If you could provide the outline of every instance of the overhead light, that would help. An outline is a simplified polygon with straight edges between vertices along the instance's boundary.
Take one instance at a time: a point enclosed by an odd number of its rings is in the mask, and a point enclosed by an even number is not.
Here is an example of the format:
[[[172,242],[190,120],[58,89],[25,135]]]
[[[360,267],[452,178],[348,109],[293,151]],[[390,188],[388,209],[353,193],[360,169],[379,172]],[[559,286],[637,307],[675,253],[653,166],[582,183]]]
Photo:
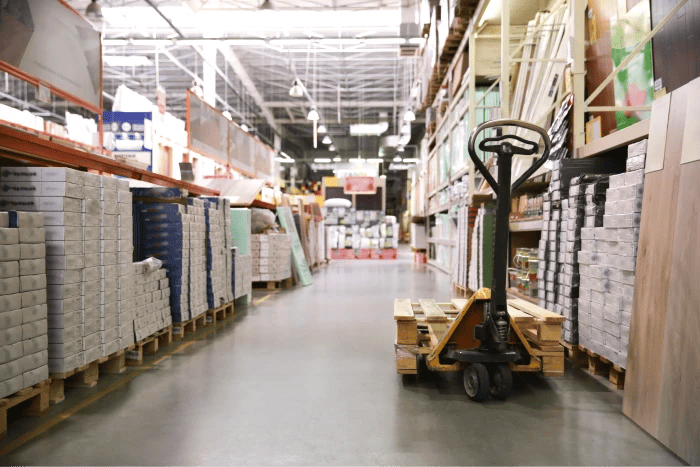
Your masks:
[[[381,158],[369,158],[365,160],[369,163],[382,163],[383,161],[383,159]]]
[[[319,43],[326,45],[357,45],[361,44],[361,40],[357,39],[349,38],[330,38],[328,39],[322,39]]]
[[[276,11],[276,7],[274,5],[271,0],[264,0],[260,7],[259,6],[259,11]]]
[[[303,87],[299,79],[295,79],[291,88],[288,94],[292,97],[297,97],[295,98],[303,97],[304,94]]]
[[[384,179],[387,177],[385,176],[387,175],[383,174],[379,176],[381,177],[380,178]]]
[[[398,146],[397,148],[397,152],[404,152],[405,149],[404,146]]]
[[[393,162],[402,162],[402,158],[397,156],[393,159]]]
[[[417,37],[415,38],[409,38],[408,40],[409,44],[418,45],[422,44],[424,41],[425,40],[421,37]]]
[[[294,159],[282,157],[276,157],[275,160],[281,163],[294,163],[295,161]]]
[[[101,6],[97,2],[97,0],[92,0],[90,4],[87,7],[85,11],[85,15],[88,19],[103,18],[102,10]]]
[[[103,55],[103,61],[106,65],[111,66],[117,67],[122,66],[150,66],[154,64],[148,57],[141,55]]]
[[[329,158],[316,158],[315,157],[314,162],[319,163],[330,163],[331,161],[331,159]]]
[[[232,119],[232,114],[227,110],[226,110],[222,112],[222,115],[228,119],[230,122]]]
[[[336,151],[336,147],[332,144],[327,148],[331,151]]]
[[[318,127],[318,133],[324,134],[322,133],[327,133],[327,129],[324,124],[320,124]],[[328,144],[330,143],[326,143],[324,144]]]
[[[404,161],[402,162],[409,163],[417,163],[421,160],[417,158],[406,158],[402,160]]]
[[[265,46],[265,41],[261,39],[237,39],[233,38],[224,40],[224,44],[225,43],[229,45],[252,46],[258,45],[259,46]]]
[[[246,132],[250,131],[249,130],[249,126],[248,128],[247,124],[243,123],[242,125],[241,123],[241,129]]]
[[[389,126],[388,122],[382,122],[374,124],[350,124],[350,136],[378,136],[386,132]]]
[[[322,143],[328,145],[332,143],[332,141],[329,135],[325,134],[327,135],[322,139]],[[320,129],[319,132],[320,133],[321,133]]]
[[[412,110],[411,108],[408,108],[405,113],[404,116],[404,120],[408,122],[411,122],[416,120],[416,118],[415,114]]]
[[[398,38],[373,38],[365,39],[365,44],[372,45],[372,44],[385,45],[400,45],[406,43],[406,39],[396,37]]]
[[[342,158],[338,156],[337,156],[333,158],[333,162],[341,162],[342,160]]]
[[[349,162],[362,163],[366,160],[363,159],[358,157],[359,158],[353,158],[349,159]]]
[[[320,116],[318,112],[315,107],[312,107],[307,116],[307,119],[311,121],[316,121],[320,120]]]

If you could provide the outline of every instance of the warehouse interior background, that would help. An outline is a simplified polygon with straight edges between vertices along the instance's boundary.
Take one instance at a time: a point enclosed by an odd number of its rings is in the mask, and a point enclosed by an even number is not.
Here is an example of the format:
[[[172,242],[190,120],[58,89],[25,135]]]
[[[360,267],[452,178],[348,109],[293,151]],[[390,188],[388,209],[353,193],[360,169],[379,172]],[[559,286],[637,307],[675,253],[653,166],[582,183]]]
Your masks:
[[[676,465],[700,463],[700,432],[693,417],[699,393],[700,351],[694,342],[700,299],[693,280],[700,272],[698,195],[700,115],[700,1],[691,0],[8,0],[0,3],[0,456],[8,464],[213,464],[409,464]]]

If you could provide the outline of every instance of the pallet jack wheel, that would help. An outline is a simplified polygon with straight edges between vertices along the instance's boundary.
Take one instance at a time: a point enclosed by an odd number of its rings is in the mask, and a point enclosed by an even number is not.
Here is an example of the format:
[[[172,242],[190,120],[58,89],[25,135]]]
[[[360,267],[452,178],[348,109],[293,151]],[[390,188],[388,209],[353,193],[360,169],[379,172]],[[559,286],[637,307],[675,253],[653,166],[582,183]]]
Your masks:
[[[469,398],[474,401],[482,401],[488,398],[490,385],[488,372],[485,366],[480,363],[472,363],[464,370],[463,377],[465,390]]]
[[[513,383],[511,370],[508,365],[500,364],[493,369],[493,373],[491,378],[490,393],[493,398],[504,400],[509,397],[512,391]]]

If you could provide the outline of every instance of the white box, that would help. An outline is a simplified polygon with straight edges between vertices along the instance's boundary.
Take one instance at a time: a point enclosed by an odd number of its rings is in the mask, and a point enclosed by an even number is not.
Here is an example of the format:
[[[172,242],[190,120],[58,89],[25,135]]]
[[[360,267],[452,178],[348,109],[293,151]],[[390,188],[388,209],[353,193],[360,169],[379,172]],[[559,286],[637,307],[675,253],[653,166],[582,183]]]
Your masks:
[[[115,178],[105,176],[101,176],[100,179],[100,187],[103,188],[110,190],[117,190],[117,182]]]
[[[48,350],[43,350],[32,354],[26,355],[21,358],[20,363],[22,366],[23,372],[27,372],[35,369],[45,365],[48,363]]]
[[[84,227],[83,229],[83,233],[84,241],[96,241],[100,239],[100,227]],[[114,229],[111,230],[114,232]]]
[[[46,182],[42,182],[42,190],[41,195],[48,197],[62,197],[82,199],[84,198],[83,186],[71,183],[61,182]]]
[[[41,335],[47,334],[48,324],[48,320],[39,320],[33,322],[22,324],[22,340],[32,339]]]
[[[118,326],[107,330],[101,331],[100,330],[101,340],[103,344],[114,340],[118,338],[119,338],[119,330]]]
[[[0,228],[9,228],[9,214],[6,212],[0,212]]]
[[[19,277],[12,277],[8,278],[0,279],[0,295],[12,295],[16,294],[20,292],[20,281]]]
[[[13,261],[20,260],[20,244],[10,245],[4,245],[0,244],[0,258],[3,258],[4,261]]]
[[[85,336],[93,334],[99,331],[100,324],[99,320],[94,320],[96,321],[89,321],[81,325],[82,329],[82,335]]]
[[[83,200],[75,198],[59,197],[43,197],[38,198],[39,202],[39,207],[38,211],[55,211],[78,212],[76,213],[82,212],[82,202]]]
[[[7,262],[0,262],[0,279],[2,279],[14,277],[18,277],[20,273],[20,265],[19,261],[9,261]]]
[[[82,241],[47,241],[46,244],[46,252],[47,256],[81,255],[84,254]]]
[[[77,226],[47,226],[45,229],[46,241],[78,241],[82,242],[84,240],[83,231],[83,227]]]
[[[41,228],[21,228],[17,229],[19,234],[19,243],[42,243],[46,241],[45,235],[45,231],[43,227]]]
[[[45,274],[39,274],[37,275],[32,275],[24,276],[20,277],[20,291],[25,292],[29,291],[36,290],[47,287],[47,279]]]
[[[82,282],[81,295],[100,294],[100,289],[101,281],[97,280],[97,281]]]
[[[87,173],[88,172],[84,172],[82,173],[84,180],[84,185],[87,186],[94,187],[98,187],[99,189],[101,182],[101,176],[97,174]]]
[[[25,229],[26,228],[40,228],[44,227],[44,218],[45,214],[40,212],[25,212],[17,211],[9,214],[9,223],[14,227]]]
[[[21,293],[21,308],[25,308],[43,304],[47,303],[47,297],[46,290],[41,289],[39,290],[25,292]]]
[[[83,224],[83,218],[81,213],[75,212],[64,212],[56,211],[54,212],[48,212],[44,213],[44,226],[76,226],[81,227]]]
[[[62,359],[80,352],[84,351],[83,344],[83,338],[81,337],[72,341],[64,343],[48,343],[49,356],[52,358]],[[99,334],[98,339],[99,341]]]
[[[83,269],[70,269],[66,270],[56,269],[54,270],[47,270],[47,284],[55,284],[57,285],[70,284],[83,281],[82,280]]]
[[[41,180],[47,182],[66,182],[84,186],[85,174],[82,172],[67,168],[47,168],[45,167],[40,169],[41,171]]]
[[[19,243],[19,229],[15,228],[0,228],[0,244],[5,245],[13,245]]]
[[[1,365],[0,366],[0,380],[2,381],[7,380],[22,374],[23,372],[23,366],[22,357],[21,359],[10,361]]]
[[[99,262],[99,255],[101,246],[100,245],[98,241],[90,241],[88,242],[84,242],[83,246],[84,252],[84,254],[95,255],[97,256]]]
[[[0,170],[0,181],[34,182],[41,181],[41,167],[2,167]]]
[[[86,199],[95,199],[99,200],[100,198],[100,187],[85,186],[83,190],[85,200]]]
[[[82,214],[83,222],[83,226],[86,227],[100,227],[102,224],[102,220],[100,215],[95,215],[84,213]]]
[[[23,324],[33,322],[38,320],[47,319],[48,313],[48,304],[43,304],[41,305],[37,305],[21,309],[22,315],[22,320]]]
[[[20,259],[38,259],[46,257],[46,248],[44,243],[24,243],[19,245],[20,247]]]
[[[83,309],[81,299],[81,297],[76,297],[60,300],[48,300],[48,314],[71,313],[69,312],[79,311]]]
[[[22,309],[17,309],[15,310],[7,311],[0,313],[0,329],[12,328],[17,326],[21,326],[23,322],[22,317]]]
[[[0,397],[4,398],[19,391],[25,387],[23,383],[23,375],[19,375],[15,377],[1,382],[0,383]]]
[[[81,288],[82,283],[71,283],[73,284],[55,285],[48,285],[46,289],[47,295],[48,300],[62,300],[70,298],[79,297],[81,294]]]
[[[82,324],[82,314],[80,311],[73,312],[61,314],[48,314],[48,329],[54,329],[69,328],[77,325]]]
[[[81,313],[82,319],[80,324],[85,324],[86,322],[93,321],[98,321],[101,316],[101,309],[98,305],[98,307],[94,307],[82,310]]]
[[[99,345],[98,346],[88,349],[84,351],[86,364],[90,363],[102,357],[102,347],[103,346]]]
[[[24,387],[29,387],[39,383],[49,378],[49,369],[48,364],[45,364],[40,367],[29,371],[26,371],[23,375],[23,383]]]
[[[120,337],[116,339],[103,345],[102,347],[103,353],[102,351],[102,356],[108,356],[120,350],[121,348],[121,342]]]
[[[119,302],[109,302],[111,303],[107,303],[99,305],[100,307],[101,312],[101,316],[104,317],[116,314],[118,314],[120,309]]]
[[[93,294],[91,295],[86,295],[82,296],[82,308],[85,309],[95,307],[100,305],[100,295],[98,294]]]
[[[23,344],[24,340],[10,345],[0,346],[0,365],[20,358],[23,356]],[[31,342],[30,340],[25,342]]]
[[[101,334],[98,330],[85,336],[82,341],[82,350],[85,350],[93,348],[101,344]]]
[[[59,269],[81,269],[85,267],[84,256],[82,255],[69,255],[65,256],[50,256],[46,257],[46,270]]]
[[[99,267],[101,263],[101,258],[99,253],[89,253],[91,254],[86,254],[84,255],[85,267],[88,268],[95,267]]]
[[[48,349],[48,336],[45,334],[37,337],[25,340],[22,341],[22,351],[24,355],[27,355]]]
[[[48,364],[50,373],[58,373],[56,374],[64,373],[81,366],[85,364],[84,354],[82,351],[62,359],[60,358],[55,359],[50,357]]]
[[[22,340],[22,326],[17,326],[12,328],[0,329],[0,346],[10,345]]]

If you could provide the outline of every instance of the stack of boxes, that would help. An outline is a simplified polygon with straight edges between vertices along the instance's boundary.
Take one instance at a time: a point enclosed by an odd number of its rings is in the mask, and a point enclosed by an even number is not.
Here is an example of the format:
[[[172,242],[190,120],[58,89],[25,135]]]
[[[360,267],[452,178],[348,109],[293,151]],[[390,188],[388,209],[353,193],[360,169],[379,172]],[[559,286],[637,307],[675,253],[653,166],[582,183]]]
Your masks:
[[[43,228],[43,217],[42,213],[16,212],[0,212],[0,399],[49,378],[46,294],[46,278],[44,266],[45,250],[45,232]]]
[[[339,208],[335,207],[327,210],[324,220],[326,225],[326,242],[329,249],[383,249],[398,248],[399,227],[394,216],[385,216],[384,211],[368,210],[355,210],[351,208]]]
[[[124,179],[117,179],[117,201],[118,205],[117,226],[117,248],[118,278],[114,281],[118,282],[117,299],[117,307],[118,333],[122,349],[126,348],[135,343],[134,323],[134,308],[127,303],[123,303],[129,298],[133,298],[131,293],[125,290],[133,286],[133,280],[129,274],[123,274],[134,261],[134,242],[133,203],[128,181]],[[105,348],[105,355],[110,355],[106,352]]]
[[[234,273],[235,280],[234,281],[234,298],[238,299],[244,296],[248,297],[247,298],[246,302],[250,302],[252,295],[252,255],[243,255],[236,253],[234,259],[235,260]]]
[[[280,281],[288,278],[292,276],[291,263],[291,237],[285,233],[280,233],[274,234],[255,234],[251,236],[252,268],[252,281]]]
[[[647,140],[629,146],[625,173],[611,176],[605,196],[605,213],[601,227],[585,232],[587,241],[582,250],[580,313],[580,343],[585,347],[605,357],[622,368],[626,368],[627,351],[634,287],[636,257],[642,206],[645,160]]]
[[[139,341],[171,325],[173,321],[170,306],[170,293],[169,282],[166,269],[155,267],[147,261],[128,264],[134,282],[132,296],[129,300],[134,308],[133,314],[134,318],[133,323],[135,340]]]
[[[206,241],[207,235],[206,212],[205,207],[206,201],[201,199],[188,198],[188,202],[187,211],[190,216],[190,242],[189,271],[189,296],[190,318],[194,318],[204,313],[209,309],[207,297],[207,248]]]
[[[225,233],[229,231],[230,219],[227,225],[224,214],[225,210],[231,212],[228,200],[216,198],[207,198],[205,212],[207,231],[206,245],[207,251],[207,302],[210,310],[228,302],[227,286],[229,282],[227,274],[230,270],[227,266],[227,257],[230,258],[230,253],[226,250]]]
[[[233,284],[234,278],[234,274],[233,267],[234,263],[233,250],[233,239],[230,227],[231,223],[231,215],[230,202],[228,198],[223,199],[224,206],[223,209],[224,221],[223,225],[224,237],[224,249],[226,273],[225,276],[225,300],[227,304],[234,300],[234,288]]]

